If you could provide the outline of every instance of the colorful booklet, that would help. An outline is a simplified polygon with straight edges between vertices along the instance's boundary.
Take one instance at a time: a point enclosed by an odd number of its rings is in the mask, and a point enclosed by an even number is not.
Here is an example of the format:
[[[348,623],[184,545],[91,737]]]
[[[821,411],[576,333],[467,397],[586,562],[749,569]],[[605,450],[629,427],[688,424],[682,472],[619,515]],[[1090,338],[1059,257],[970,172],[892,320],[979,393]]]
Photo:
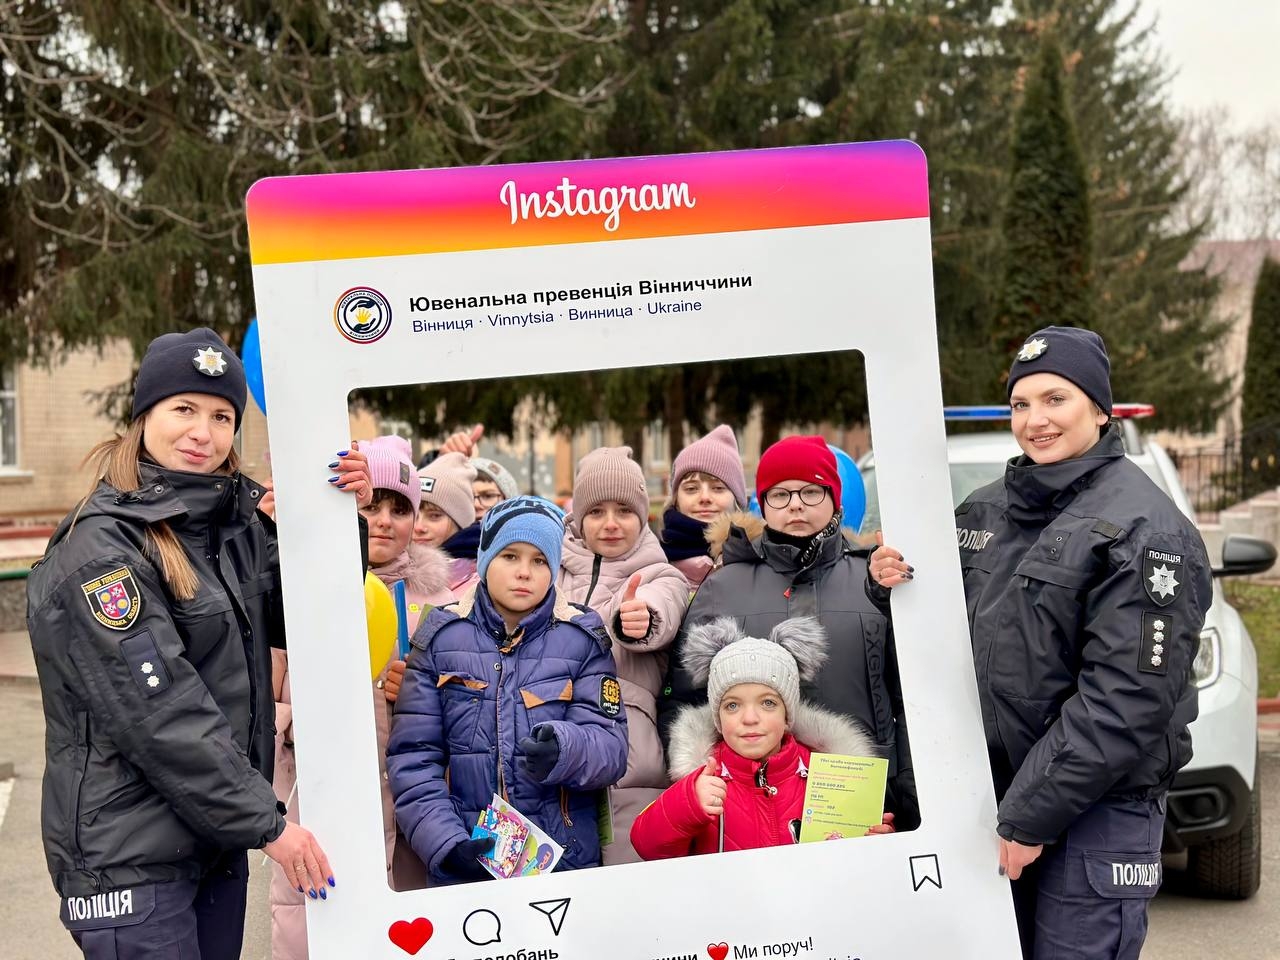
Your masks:
[[[810,760],[799,839],[801,843],[864,836],[870,827],[882,822],[888,763],[887,759],[813,753]]]
[[[494,838],[494,849],[490,855],[477,858],[489,873],[499,879],[521,876],[531,876],[552,871],[563,854],[563,848],[535,824],[495,794],[489,806],[480,812],[477,823],[472,832],[472,839],[490,836]]]

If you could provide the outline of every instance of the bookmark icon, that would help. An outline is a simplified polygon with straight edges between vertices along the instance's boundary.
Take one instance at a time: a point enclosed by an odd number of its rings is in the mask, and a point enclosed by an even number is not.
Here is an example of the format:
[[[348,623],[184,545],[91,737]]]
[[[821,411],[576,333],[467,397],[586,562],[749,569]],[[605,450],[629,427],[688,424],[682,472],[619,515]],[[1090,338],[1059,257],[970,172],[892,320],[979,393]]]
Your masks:
[[[912,877],[913,891],[918,892],[926,882],[931,883],[941,891],[942,885],[940,867],[937,854],[928,854],[926,855],[916,855],[909,858]]]

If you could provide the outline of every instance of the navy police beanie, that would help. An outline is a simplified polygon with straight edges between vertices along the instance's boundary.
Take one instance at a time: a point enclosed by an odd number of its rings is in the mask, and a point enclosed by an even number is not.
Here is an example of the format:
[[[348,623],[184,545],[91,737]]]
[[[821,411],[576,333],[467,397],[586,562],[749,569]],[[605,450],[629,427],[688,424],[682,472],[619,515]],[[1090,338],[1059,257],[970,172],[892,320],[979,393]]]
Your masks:
[[[213,330],[201,327],[185,333],[169,333],[156,338],[150,343],[140,365],[133,399],[132,418],[136,419],[160,401],[177,394],[187,392],[213,395],[227,400],[235,410],[235,423],[238,430],[247,395],[246,377],[240,360]]]
[[[1099,335],[1088,329],[1050,326],[1037,331],[1028,338],[1013,360],[1008,379],[1008,395],[1011,399],[1014,386],[1022,377],[1038,373],[1052,373],[1063,377],[1077,386],[1110,418],[1113,406],[1110,379],[1110,365],[1105,343]]]
[[[511,543],[528,543],[540,550],[550,565],[553,582],[559,570],[564,532],[564,511],[551,502],[537,496],[523,495],[500,502],[487,512],[481,522],[477,566],[477,574],[483,581],[490,561]]]

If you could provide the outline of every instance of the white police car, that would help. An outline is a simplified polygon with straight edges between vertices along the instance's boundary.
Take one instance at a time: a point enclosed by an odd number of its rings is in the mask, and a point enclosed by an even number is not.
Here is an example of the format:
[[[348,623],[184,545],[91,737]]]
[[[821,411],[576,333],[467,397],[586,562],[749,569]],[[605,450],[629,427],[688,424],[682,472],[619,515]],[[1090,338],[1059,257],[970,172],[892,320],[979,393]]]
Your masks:
[[[1170,791],[1164,845],[1165,853],[1187,852],[1186,886],[1199,895],[1243,900],[1255,894],[1260,882],[1261,856],[1260,784],[1257,775],[1257,666],[1254,645],[1237,611],[1224,600],[1217,577],[1260,573],[1271,568],[1277,556],[1273,545],[1257,538],[1233,535],[1226,538],[1221,565],[1214,568],[1213,602],[1207,613],[1198,652],[1193,663],[1193,678],[1199,690],[1199,717],[1191,726],[1193,758],[1178,774]],[[948,458],[953,499],[956,505],[977,488],[1002,476],[1007,461],[1021,452],[1009,429],[948,436]],[[1194,513],[1171,459],[1159,445],[1142,436],[1133,420],[1155,413],[1150,405],[1118,404],[1113,411],[1121,423],[1128,456],[1194,521]],[[858,463],[866,486],[867,504],[861,530],[866,534],[881,528],[876,488],[874,454],[869,452]],[[946,408],[947,420],[1008,420],[1008,406]]]

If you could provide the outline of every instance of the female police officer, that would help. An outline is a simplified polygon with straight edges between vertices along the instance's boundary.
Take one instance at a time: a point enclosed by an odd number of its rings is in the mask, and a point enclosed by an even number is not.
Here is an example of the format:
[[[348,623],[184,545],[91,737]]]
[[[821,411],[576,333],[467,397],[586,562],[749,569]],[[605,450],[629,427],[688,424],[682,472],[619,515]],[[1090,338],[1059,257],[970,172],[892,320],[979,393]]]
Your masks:
[[[212,330],[200,329],[154,339],[140,365],[129,429],[90,453],[97,487],[59,527],[28,581],[28,623],[42,689],[46,721],[46,764],[42,811],[44,845],[54,883],[62,899],[61,917],[87,958],[239,957],[243,930],[248,848],[260,848],[282,865],[291,882],[315,898],[334,883],[326,856],[309,831],[283,819],[269,783],[273,753],[273,706],[268,641],[283,641],[273,526],[256,510],[264,489],[239,473],[232,443],[245,404],[246,382],[241,362]]]
[[[1016,354],[1008,380],[1013,432],[1024,454],[1008,462],[1003,479],[977,490],[956,509],[957,530],[977,678],[997,799],[1000,869],[1012,879],[1025,957],[1137,958],[1147,930],[1146,903],[1158,888],[1166,793],[1176,771],[1191,758],[1188,725],[1196,716],[1196,693],[1189,674],[1212,589],[1203,542],[1195,527],[1137,466],[1126,459],[1119,431],[1108,424],[1112,402],[1107,351],[1100,336],[1083,329],[1048,327],[1033,334]],[[910,579],[910,569],[897,551],[883,546],[873,554],[868,573],[873,583],[888,589]]]

